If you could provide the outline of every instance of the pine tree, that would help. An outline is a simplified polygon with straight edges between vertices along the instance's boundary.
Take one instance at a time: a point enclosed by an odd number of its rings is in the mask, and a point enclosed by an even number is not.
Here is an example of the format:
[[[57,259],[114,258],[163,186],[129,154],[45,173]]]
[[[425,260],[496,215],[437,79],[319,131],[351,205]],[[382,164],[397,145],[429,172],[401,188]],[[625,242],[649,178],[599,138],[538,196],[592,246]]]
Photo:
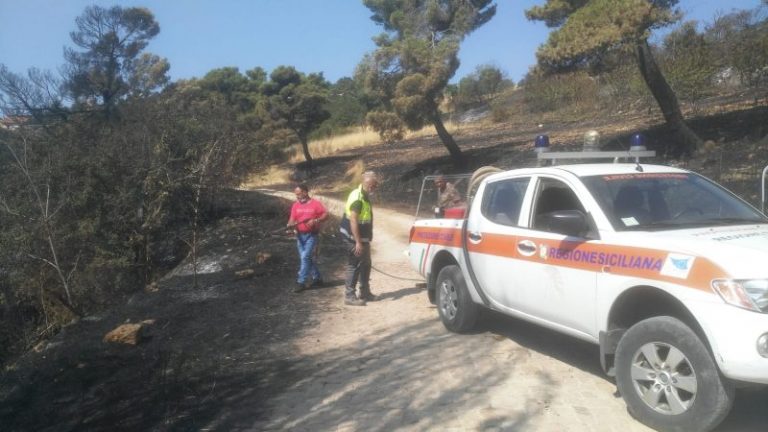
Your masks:
[[[629,46],[634,50],[638,66],[645,82],[658,104],[669,128],[676,138],[676,152],[681,155],[690,155],[701,144],[701,140],[685,123],[677,97],[665,78],[654,57],[648,41],[651,31],[671,24],[679,20],[681,15],[675,7],[679,0],[547,0],[543,6],[535,6],[525,11],[529,20],[544,21],[548,27],[554,28],[545,44],[540,47],[537,53],[539,64],[549,69],[567,69],[586,64],[613,50]]]
[[[101,106],[108,117],[119,99],[132,93],[146,94],[168,82],[166,74],[169,66],[166,60],[152,55],[142,55],[142,51],[159,32],[160,28],[153,15],[147,8],[123,8],[117,5],[107,9],[99,6],[88,6],[80,17],[76,18],[77,30],[70,33],[73,43],[84,51],[66,48],[66,85],[72,97],[77,101],[84,104]]]
[[[432,123],[456,165],[464,164],[463,154],[443,123],[438,107],[448,82],[454,75],[459,66],[458,53],[461,41],[469,34],[487,22],[495,15],[496,7],[491,0],[364,0],[364,4],[373,12],[371,19],[384,28],[385,32],[374,39],[378,50],[365,58],[358,69],[368,87],[380,97],[383,106],[389,111],[393,111],[406,126],[413,130]]]

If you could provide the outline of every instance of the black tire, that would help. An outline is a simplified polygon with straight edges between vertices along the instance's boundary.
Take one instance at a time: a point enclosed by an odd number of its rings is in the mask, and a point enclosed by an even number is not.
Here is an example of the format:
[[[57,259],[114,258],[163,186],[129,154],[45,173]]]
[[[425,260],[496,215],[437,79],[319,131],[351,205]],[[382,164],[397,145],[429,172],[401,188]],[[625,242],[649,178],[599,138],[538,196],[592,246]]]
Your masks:
[[[681,321],[673,317],[663,316],[644,320],[631,327],[619,341],[615,359],[617,385],[631,415],[642,423],[660,431],[708,431],[715,427],[726,417],[733,403],[734,393],[733,384],[721,375],[711,355],[696,333]]]
[[[441,320],[446,328],[451,331],[458,333],[468,332],[473,329],[476,323],[479,312],[478,305],[474,303],[467,289],[465,280],[460,269],[457,265],[450,265],[441,269],[437,276],[436,285],[436,302]]]

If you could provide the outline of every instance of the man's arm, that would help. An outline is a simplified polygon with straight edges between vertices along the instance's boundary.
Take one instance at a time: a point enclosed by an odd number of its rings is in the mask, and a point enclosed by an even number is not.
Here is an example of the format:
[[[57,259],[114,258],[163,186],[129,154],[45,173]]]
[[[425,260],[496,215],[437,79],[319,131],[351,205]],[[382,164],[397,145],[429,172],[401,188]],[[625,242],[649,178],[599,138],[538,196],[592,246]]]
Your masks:
[[[316,217],[317,221],[320,222],[324,221],[328,217],[328,213],[326,209],[323,204],[318,201],[318,210],[320,214],[320,215]]]
[[[359,213],[353,210],[352,210],[349,217],[350,223],[350,230],[351,228],[353,238],[355,242],[354,254],[359,257],[362,252],[362,243],[360,239],[359,228],[358,223]]]

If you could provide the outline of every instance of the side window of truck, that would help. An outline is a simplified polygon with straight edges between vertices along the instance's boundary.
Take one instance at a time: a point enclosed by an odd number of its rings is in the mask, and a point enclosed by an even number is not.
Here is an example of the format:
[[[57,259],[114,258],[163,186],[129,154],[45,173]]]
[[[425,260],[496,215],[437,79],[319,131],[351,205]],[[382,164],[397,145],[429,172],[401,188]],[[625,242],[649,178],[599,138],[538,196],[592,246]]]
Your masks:
[[[585,214],[585,210],[577,196],[569,186],[561,181],[549,178],[542,178],[539,183],[534,205],[533,229],[548,231],[542,217],[553,212],[567,210],[578,210]]]
[[[482,214],[488,219],[496,223],[509,226],[518,226],[520,212],[524,195],[530,180],[526,177],[520,178],[502,180],[490,183],[486,187],[481,208]]]

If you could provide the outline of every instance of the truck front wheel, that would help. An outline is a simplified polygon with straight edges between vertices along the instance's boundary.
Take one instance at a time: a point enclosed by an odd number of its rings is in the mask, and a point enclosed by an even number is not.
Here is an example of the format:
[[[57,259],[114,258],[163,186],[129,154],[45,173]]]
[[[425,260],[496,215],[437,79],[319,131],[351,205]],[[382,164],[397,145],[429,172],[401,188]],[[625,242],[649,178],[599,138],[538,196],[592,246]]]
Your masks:
[[[457,265],[450,265],[441,269],[438,274],[436,282],[437,304],[440,317],[444,325],[448,330],[459,333],[470,331],[474,328],[478,314],[478,306],[473,302],[467,289],[465,280],[460,269]]]
[[[639,421],[655,429],[663,431],[709,431],[723,420],[730,410],[734,396],[733,384],[722,377],[711,355],[696,333],[681,321],[675,318],[665,316],[647,319],[632,326],[621,338],[617,348],[615,360],[617,386],[628,407],[629,412]]]

